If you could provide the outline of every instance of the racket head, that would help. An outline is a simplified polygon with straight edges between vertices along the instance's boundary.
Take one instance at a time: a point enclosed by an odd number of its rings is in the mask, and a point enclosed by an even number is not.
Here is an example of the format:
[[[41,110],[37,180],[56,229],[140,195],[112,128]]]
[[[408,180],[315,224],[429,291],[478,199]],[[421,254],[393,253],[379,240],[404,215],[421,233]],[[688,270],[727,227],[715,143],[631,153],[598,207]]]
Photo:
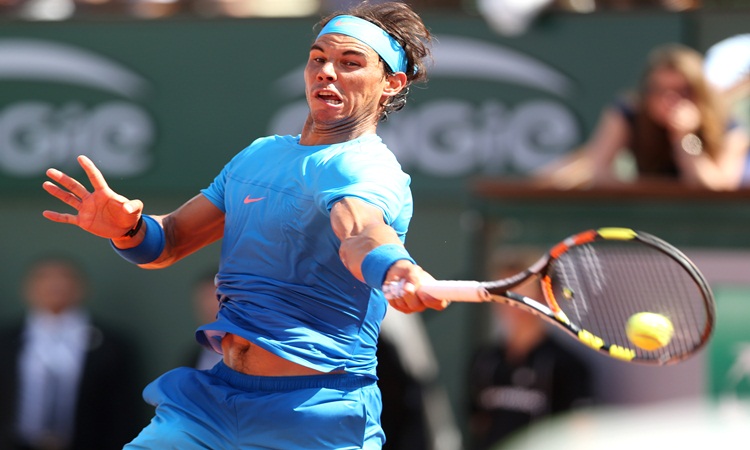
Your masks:
[[[580,233],[572,236],[551,249],[545,266],[539,273],[546,302],[556,318],[569,323],[573,332],[587,345],[624,360],[660,365],[674,363],[688,358],[706,345],[715,326],[715,312],[714,299],[709,285],[697,267],[680,250],[663,240],[647,233],[623,228],[604,228]],[[627,336],[627,323],[632,316],[643,312],[655,313],[667,318],[673,326],[673,336],[666,345],[652,350],[646,350],[635,345]]]

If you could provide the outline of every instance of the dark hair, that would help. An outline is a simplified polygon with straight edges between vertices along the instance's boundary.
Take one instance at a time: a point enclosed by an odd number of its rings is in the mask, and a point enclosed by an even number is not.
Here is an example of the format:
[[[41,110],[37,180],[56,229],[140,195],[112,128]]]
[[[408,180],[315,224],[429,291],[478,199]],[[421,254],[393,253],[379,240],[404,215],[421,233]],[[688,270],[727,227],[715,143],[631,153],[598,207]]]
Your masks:
[[[87,279],[86,270],[81,262],[71,255],[64,253],[46,253],[37,256],[27,263],[24,272],[24,278],[28,280],[31,276],[36,275],[36,271],[41,268],[50,265],[56,265],[63,266],[69,269],[71,274],[82,283],[86,283]]]
[[[407,61],[406,73],[407,77],[407,85],[400,93],[390,99],[384,107],[380,120],[386,120],[389,114],[400,110],[405,106],[409,89],[412,83],[427,82],[427,68],[424,60],[431,55],[428,46],[432,39],[431,34],[417,14],[406,4],[399,2],[390,2],[374,4],[365,1],[349,10],[335,12],[321,20],[318,25],[322,28],[333,18],[343,14],[355,16],[373,23],[391,35],[405,50]],[[393,73],[383,61],[383,66],[389,75]]]

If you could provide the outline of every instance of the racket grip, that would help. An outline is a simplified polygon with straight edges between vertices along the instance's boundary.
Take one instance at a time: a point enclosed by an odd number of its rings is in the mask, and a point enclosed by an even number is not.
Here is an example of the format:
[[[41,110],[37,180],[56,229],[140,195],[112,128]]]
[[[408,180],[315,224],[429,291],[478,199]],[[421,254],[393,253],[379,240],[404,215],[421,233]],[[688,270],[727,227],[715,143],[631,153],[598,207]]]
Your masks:
[[[481,284],[480,282],[474,281],[450,280],[436,280],[423,283],[418,290],[439,299],[463,302],[486,302],[491,300],[491,296]],[[382,287],[387,299],[397,298],[403,295],[403,290],[404,280],[397,282],[387,283]]]

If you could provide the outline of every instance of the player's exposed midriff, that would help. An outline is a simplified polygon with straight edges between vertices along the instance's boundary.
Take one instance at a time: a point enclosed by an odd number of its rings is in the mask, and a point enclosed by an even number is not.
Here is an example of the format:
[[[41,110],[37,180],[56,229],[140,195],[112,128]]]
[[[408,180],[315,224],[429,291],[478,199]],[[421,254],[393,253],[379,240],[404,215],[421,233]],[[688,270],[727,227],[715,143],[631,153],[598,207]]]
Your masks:
[[[228,333],[222,338],[223,361],[228,367],[238,372],[250,375],[263,376],[292,376],[325,375],[326,373],[289,361],[262,348],[241,337]],[[341,370],[329,373],[342,373]]]

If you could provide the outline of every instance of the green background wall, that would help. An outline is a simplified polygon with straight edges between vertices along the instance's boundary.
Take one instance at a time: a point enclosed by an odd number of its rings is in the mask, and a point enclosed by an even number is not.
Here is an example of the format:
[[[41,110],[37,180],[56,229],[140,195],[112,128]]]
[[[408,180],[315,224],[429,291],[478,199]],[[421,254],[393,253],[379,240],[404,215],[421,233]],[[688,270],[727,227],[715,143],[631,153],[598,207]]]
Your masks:
[[[102,56],[134,73],[143,89],[121,94],[84,85],[17,77],[0,77],[0,299],[0,321],[20,313],[17,289],[23,266],[36,256],[52,251],[72,252],[89,268],[93,281],[92,308],[104,318],[135,334],[146,364],[145,381],[178,364],[192,340],[193,323],[189,287],[193,278],[216,266],[219,246],[212,246],[167,269],[149,272],[129,265],[112,253],[107,243],[73,227],[54,224],[41,218],[42,209],[67,209],[41,190],[44,169],[51,165],[82,175],[71,162],[77,152],[90,153],[96,162],[108,162],[110,187],[127,196],[144,200],[147,214],[169,212],[206,185],[234,153],[278,126],[294,128],[294,122],[272,123],[286,107],[303,99],[294,82],[294,72],[304,64],[314,20],[272,20],[77,21],[57,23],[3,23],[0,29],[0,47],[16,39],[61,43]],[[560,15],[545,17],[520,38],[499,38],[477,17],[430,15],[424,17],[436,36],[464,37],[525,55],[569,81],[570,91],[549,92],[505,80],[471,76],[481,65],[453,73],[437,71],[427,88],[414,89],[409,105],[384,127],[384,136],[410,144],[398,150],[406,168],[413,176],[416,208],[407,246],[419,262],[437,278],[481,277],[473,246],[476,201],[471,198],[468,182],[475,176],[517,177],[525,174],[516,149],[506,142],[523,131],[514,131],[513,113],[534,102],[545,101],[566,111],[573,120],[565,146],[549,145],[534,156],[541,162],[576,146],[592,128],[602,107],[635,81],[646,53],[657,44],[679,41],[703,50],[720,38],[744,30],[750,15],[626,14]],[[463,417],[463,371],[481,328],[481,309],[468,305],[454,305],[443,313],[427,312],[423,316],[438,355],[442,377],[461,421]],[[89,146],[100,128],[93,119],[100,107],[124,104],[149,122],[149,140],[127,142],[128,129],[114,126],[100,147]],[[573,225],[548,220],[543,208],[518,211],[497,204],[500,214],[526,216],[523,238],[543,246],[569,234]],[[434,160],[444,156],[475,158],[463,173],[442,175],[417,157],[423,146],[432,148]],[[14,136],[7,133],[11,108],[31,102],[49,106]],[[692,233],[713,228],[713,216],[700,213],[703,204],[685,204],[672,207],[689,220]],[[746,228],[747,207],[732,204],[721,219],[725,225]],[[676,232],[682,245],[694,244],[657,213],[651,220],[668,240]],[[613,217],[585,207],[583,225]],[[614,201],[609,207],[622,218],[643,213],[637,205],[620,210]],[[118,161],[141,161],[141,171],[121,174]],[[431,135],[423,127],[437,116],[445,123]],[[19,174],[12,165],[19,160],[28,162],[29,173]],[[488,137],[465,148],[466,138],[475,135]],[[529,141],[539,140],[543,130],[530,130]],[[498,122],[486,123],[488,107]],[[279,78],[290,76],[290,85],[279,85]],[[704,239],[699,245],[713,245]]]

